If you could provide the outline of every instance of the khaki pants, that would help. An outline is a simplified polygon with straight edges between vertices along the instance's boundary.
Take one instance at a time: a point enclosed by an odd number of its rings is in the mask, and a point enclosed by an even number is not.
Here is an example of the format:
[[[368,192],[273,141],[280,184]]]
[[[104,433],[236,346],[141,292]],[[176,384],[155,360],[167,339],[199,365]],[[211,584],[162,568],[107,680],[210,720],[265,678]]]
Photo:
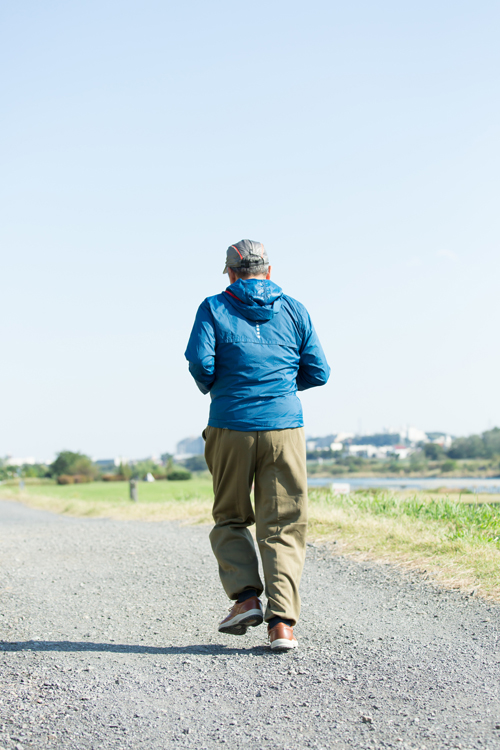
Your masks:
[[[266,595],[268,599],[265,621],[277,616],[292,620],[295,625],[300,613],[299,585],[305,557],[305,545],[307,521],[307,484],[304,428],[249,432],[236,431],[208,426],[204,432],[206,461],[213,478],[214,496],[213,516],[215,525],[210,534],[212,548],[218,562],[221,581],[228,597],[234,600],[245,588],[254,588],[260,596],[263,590],[254,542],[248,528],[256,522],[256,534],[264,572]],[[254,481],[255,513],[250,498],[251,489]]]

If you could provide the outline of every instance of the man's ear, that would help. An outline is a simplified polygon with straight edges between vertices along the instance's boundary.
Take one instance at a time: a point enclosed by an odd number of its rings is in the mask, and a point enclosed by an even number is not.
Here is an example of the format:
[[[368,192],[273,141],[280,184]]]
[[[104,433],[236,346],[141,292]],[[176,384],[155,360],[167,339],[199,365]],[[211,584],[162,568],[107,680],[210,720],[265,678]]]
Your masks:
[[[272,269],[271,265],[269,265],[267,274],[265,278],[269,280],[270,278],[271,280],[271,273]]]

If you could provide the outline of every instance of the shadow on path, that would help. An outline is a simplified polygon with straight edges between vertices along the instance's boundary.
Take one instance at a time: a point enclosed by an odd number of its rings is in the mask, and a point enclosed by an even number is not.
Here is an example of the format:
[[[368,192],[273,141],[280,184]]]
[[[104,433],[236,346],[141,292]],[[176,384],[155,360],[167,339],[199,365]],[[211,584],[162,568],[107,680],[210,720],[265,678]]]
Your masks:
[[[154,655],[189,654],[210,655],[255,654],[261,654],[272,653],[274,657],[277,652],[271,652],[267,646],[254,646],[245,648],[227,647],[222,644],[215,644],[159,647],[155,646],[143,646],[134,644],[100,643],[80,641],[32,641],[0,641],[0,651],[16,652],[27,651],[45,651],[70,653],[75,652],[101,652]]]

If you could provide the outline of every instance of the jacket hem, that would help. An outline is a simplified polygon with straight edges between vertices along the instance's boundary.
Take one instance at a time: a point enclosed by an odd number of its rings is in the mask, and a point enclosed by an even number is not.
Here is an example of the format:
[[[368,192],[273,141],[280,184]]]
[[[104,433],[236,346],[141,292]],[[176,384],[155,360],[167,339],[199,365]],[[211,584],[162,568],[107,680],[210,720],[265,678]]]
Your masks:
[[[284,429],[291,429],[300,428],[304,426],[303,420],[295,420],[291,422],[285,422],[266,424],[254,424],[235,422],[229,422],[221,420],[209,419],[208,421],[208,425],[213,427],[230,430],[247,432],[279,430]]]

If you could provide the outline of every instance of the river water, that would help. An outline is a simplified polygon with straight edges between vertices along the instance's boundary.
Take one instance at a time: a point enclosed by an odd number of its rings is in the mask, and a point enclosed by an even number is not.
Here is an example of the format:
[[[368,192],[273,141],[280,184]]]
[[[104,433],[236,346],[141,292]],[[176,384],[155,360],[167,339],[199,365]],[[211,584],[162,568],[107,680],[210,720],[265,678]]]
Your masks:
[[[354,477],[308,478],[309,487],[328,486],[337,483],[346,483],[350,485],[351,490],[366,488],[382,488],[398,490],[404,489],[427,490],[433,490],[445,487],[451,489],[466,489],[476,493],[487,493],[500,494],[500,476],[492,478],[469,477],[459,478],[426,478],[384,477]]]

